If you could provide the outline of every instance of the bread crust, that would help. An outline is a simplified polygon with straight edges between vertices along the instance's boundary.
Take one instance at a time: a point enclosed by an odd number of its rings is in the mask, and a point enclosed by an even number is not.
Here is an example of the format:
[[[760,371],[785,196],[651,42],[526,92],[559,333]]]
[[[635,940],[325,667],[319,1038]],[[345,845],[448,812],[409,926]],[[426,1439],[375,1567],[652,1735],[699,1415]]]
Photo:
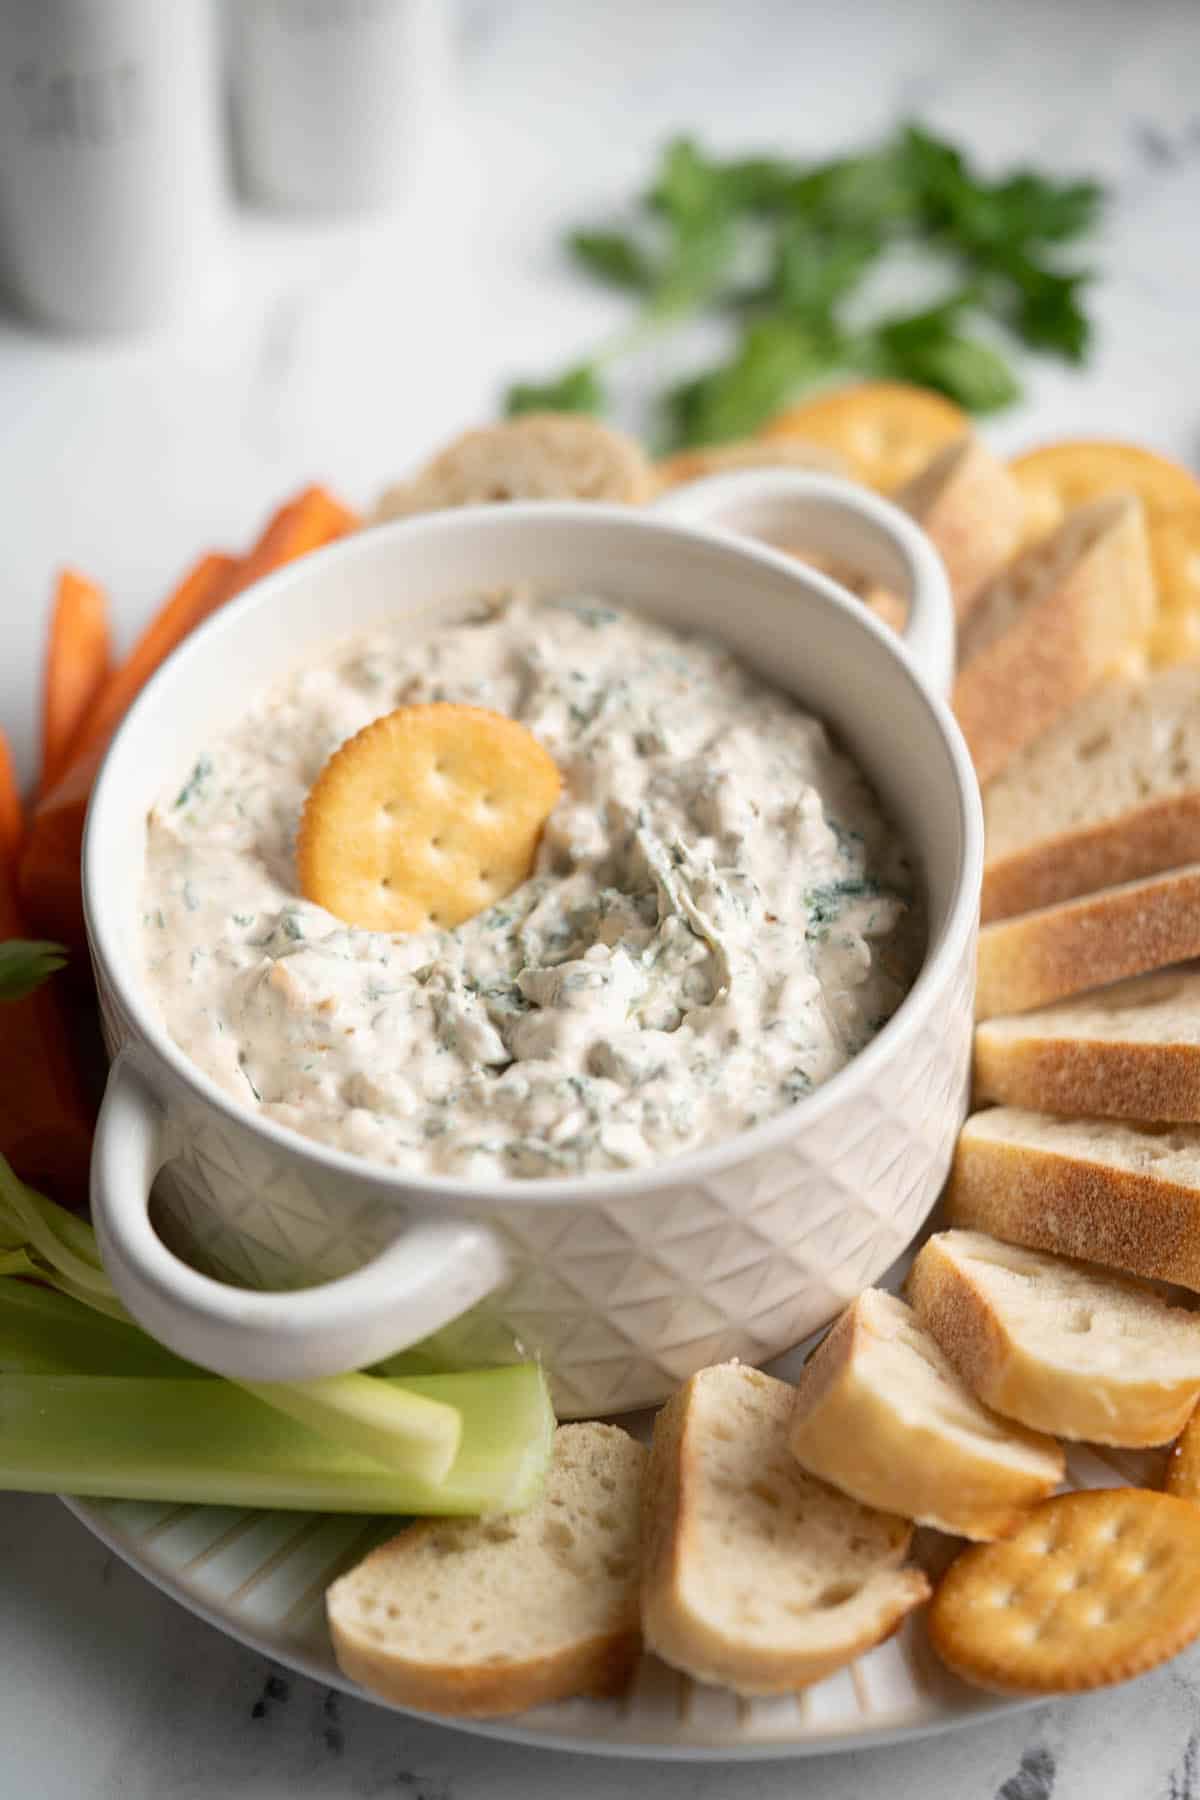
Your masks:
[[[1200,1123],[1200,1044],[1141,1043],[1064,1035],[1017,1039],[991,1031],[986,1021],[976,1029],[974,1051],[974,1103],[991,1102],[1061,1115],[1109,1117],[1139,1122]]]
[[[1066,832],[985,864],[981,905],[981,922],[986,923],[1152,875],[1200,859],[1200,791],[1152,799],[1134,812],[1075,831]]]
[[[933,543],[945,565],[957,618],[960,623],[969,615],[987,583],[1018,549],[1024,526],[1025,510],[1022,492],[1006,466],[972,433],[949,445],[935,455],[927,467],[896,493],[894,500],[912,514]]]
[[[1105,1381],[1057,1366],[1016,1340],[975,1273],[934,1236],[925,1244],[909,1274],[906,1293],[918,1316],[978,1398],[1004,1416],[1056,1437],[1126,1448],[1146,1448],[1170,1442],[1182,1428],[1200,1396],[1200,1361],[1194,1378]],[[1149,1291],[1115,1273],[1106,1278],[1114,1285],[1145,1296]]]
[[[952,1227],[985,1232],[1006,1242],[1092,1262],[1149,1280],[1163,1280],[1200,1292],[1200,1190],[1063,1150],[973,1132],[969,1119],[957,1146],[946,1197],[947,1221]]]
[[[468,1669],[456,1664],[415,1663],[372,1645],[347,1627],[331,1609],[328,1616],[336,1659],[343,1672],[372,1692],[401,1706],[448,1716],[483,1718],[509,1715],[571,1697],[608,1697],[626,1690],[641,1652],[641,1633],[635,1621],[616,1633],[592,1637],[554,1654],[500,1667]]]
[[[853,1603],[856,1617],[830,1623],[831,1640],[827,1651],[750,1644],[745,1637],[698,1616],[688,1604],[685,1587],[690,1562],[697,1556],[703,1488],[692,1408],[697,1382],[713,1371],[703,1371],[681,1388],[658,1414],[643,1493],[641,1617],[645,1644],[671,1665],[702,1681],[725,1686],[745,1695],[782,1694],[817,1682],[890,1636],[912,1609],[926,1600],[931,1589],[925,1575],[916,1568],[881,1567],[864,1582]],[[906,1553],[910,1532],[897,1533],[895,1562]],[[781,1413],[781,1441],[786,1435],[786,1412]]]
[[[547,1548],[566,1514],[556,1513],[553,1464],[547,1499],[509,1520],[467,1521],[426,1520],[413,1525],[372,1552],[326,1591],[326,1614],[338,1664],[354,1681],[398,1705],[445,1715],[477,1718],[507,1715],[574,1696],[602,1697],[622,1692],[631,1678],[641,1651],[636,1556],[621,1550],[623,1565],[595,1575],[604,1584],[602,1606],[590,1609],[586,1626],[580,1628],[578,1611],[560,1623],[561,1639],[552,1649],[532,1651],[518,1643],[505,1654],[468,1650],[465,1632],[456,1657],[415,1654],[402,1624],[377,1629],[367,1616],[364,1588],[374,1610],[383,1594],[391,1604],[406,1593],[415,1572],[427,1579],[429,1564],[420,1560],[425,1546],[453,1525],[465,1556],[484,1552],[507,1559],[504,1579],[491,1585],[486,1603],[519,1631],[521,1617],[502,1611],[503,1590],[510,1575],[528,1577],[530,1553],[554,1567],[561,1551]],[[599,1480],[588,1479],[588,1503],[616,1512],[616,1543],[636,1552],[637,1503],[647,1458],[642,1446],[617,1427],[587,1422],[558,1428],[555,1453],[569,1459],[583,1443],[594,1475],[599,1460]],[[554,1574],[555,1596],[570,1604],[580,1577]]]
[[[982,1020],[1008,1013],[1020,1013],[1131,976],[1190,959],[1200,953],[1200,863],[984,926],[979,938],[975,1018]]]
[[[380,496],[367,523],[372,524],[462,505],[544,498],[572,498],[636,505],[649,499],[656,488],[651,463],[636,440],[597,421],[576,414],[530,413],[504,423],[466,431],[437,454],[412,479],[392,486]]]
[[[980,622],[978,649],[973,646],[970,624],[961,647],[962,662],[953,692],[953,705],[981,782],[992,779],[1015,753],[1036,738],[1101,680],[1123,652],[1141,642],[1153,619],[1154,593],[1142,508],[1134,498],[1098,502],[1069,517],[1060,531],[1092,530],[1054,584],[1046,584],[1035,600],[1021,600],[1019,583],[1051,546],[1032,545],[1000,579],[1017,587],[1016,614],[1000,630],[990,630],[987,617],[991,586],[978,596],[970,623]]]
[[[1060,1447],[1049,1437],[1031,1435],[992,1416],[986,1422],[998,1435],[1007,1431],[1009,1443],[1043,1458],[1041,1472],[988,1453],[988,1442],[981,1434],[972,1447],[935,1417],[921,1420],[900,1411],[903,1393],[884,1398],[865,1373],[873,1333],[866,1317],[867,1296],[861,1296],[842,1315],[807,1362],[798,1379],[789,1430],[789,1447],[804,1468],[865,1504],[891,1510],[936,1529],[984,1542],[1005,1535],[1017,1526],[1028,1507],[1052,1492],[1062,1479],[1065,1461]],[[973,1411],[978,1405],[963,1386],[957,1390],[960,1408]],[[940,1359],[936,1345],[926,1336],[926,1360]],[[943,1371],[957,1387],[959,1377],[948,1367]]]

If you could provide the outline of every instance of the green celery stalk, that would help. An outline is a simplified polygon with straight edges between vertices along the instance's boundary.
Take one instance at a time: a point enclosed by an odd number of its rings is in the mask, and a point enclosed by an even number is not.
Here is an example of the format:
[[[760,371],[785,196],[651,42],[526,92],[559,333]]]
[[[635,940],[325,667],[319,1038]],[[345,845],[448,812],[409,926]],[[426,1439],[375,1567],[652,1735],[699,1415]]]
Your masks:
[[[435,1484],[447,1478],[460,1448],[463,1421],[453,1407],[415,1392],[411,1379],[401,1384],[363,1374],[352,1373],[300,1382],[237,1382],[244,1391],[302,1424],[387,1467],[410,1472]]]
[[[111,1300],[113,1291],[104,1270],[92,1227],[19,1181],[5,1158],[0,1157],[0,1249],[11,1250],[23,1247],[80,1288]]]
[[[306,1383],[245,1383],[255,1398],[383,1465],[435,1482],[447,1474],[456,1458],[462,1430],[461,1422],[447,1404],[417,1395],[409,1385],[391,1385],[365,1374],[348,1374]],[[10,1267],[12,1255],[24,1255],[31,1271],[64,1293],[115,1319],[134,1326],[105,1274],[92,1228],[20,1182],[5,1159],[0,1155],[0,1252]]]
[[[153,1377],[200,1378],[206,1374],[162,1347],[135,1326],[116,1321],[75,1300],[27,1280],[1,1278],[0,1283],[0,1373],[107,1375]]]
[[[127,1319],[103,1314],[73,1295],[41,1285],[47,1277],[23,1249],[0,1253],[0,1373],[39,1373],[164,1376],[217,1379],[210,1371],[176,1356]],[[375,1366],[367,1373],[395,1378],[443,1373],[455,1368],[416,1346]],[[4,1278],[15,1276],[33,1278],[20,1281]]]
[[[0,1489],[192,1503],[360,1513],[465,1515],[519,1510],[536,1500],[550,1452],[554,1419],[544,1374],[530,1363],[489,1371],[408,1378],[410,1392],[457,1410],[463,1422],[460,1448],[447,1477],[438,1484],[414,1472],[391,1469],[317,1433],[223,1380],[0,1374]]]

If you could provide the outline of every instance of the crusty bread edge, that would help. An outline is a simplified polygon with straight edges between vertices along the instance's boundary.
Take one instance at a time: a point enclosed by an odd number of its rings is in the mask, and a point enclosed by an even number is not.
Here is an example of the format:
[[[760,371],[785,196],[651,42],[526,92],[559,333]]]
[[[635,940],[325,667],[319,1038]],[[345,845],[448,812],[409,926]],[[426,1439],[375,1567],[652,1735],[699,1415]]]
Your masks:
[[[1015,1038],[992,1032],[987,1021],[975,1030],[973,1088],[975,1103],[992,1102],[1054,1114],[1108,1117],[1147,1123],[1200,1123],[1200,1043],[1143,1043],[1071,1036]]]
[[[503,1664],[468,1666],[414,1660],[368,1640],[352,1622],[339,1615],[339,1592],[349,1589],[359,1571],[375,1558],[386,1557],[393,1548],[394,1540],[381,1546],[326,1591],[326,1615],[337,1662],[343,1672],[369,1690],[401,1706],[443,1715],[480,1718],[506,1715],[574,1696],[608,1697],[626,1690],[641,1652],[641,1634],[635,1614],[611,1631],[594,1634],[549,1654]],[[412,1525],[403,1534],[403,1539],[436,1533],[445,1522],[431,1519]]]
[[[882,1576],[890,1589],[886,1603],[879,1603],[872,1626],[830,1655],[731,1652],[714,1636],[703,1638],[681,1604],[679,1591],[692,1528],[691,1470],[686,1441],[693,1376],[657,1414],[648,1467],[642,1490],[641,1569],[641,1619],[645,1646],[669,1664],[700,1681],[726,1686],[742,1694],[770,1695],[790,1692],[821,1680],[894,1634],[910,1611],[930,1597],[930,1581],[916,1568],[882,1570],[865,1585],[863,1593]]]
[[[942,557],[950,584],[956,618],[961,626],[990,581],[1017,551],[1025,523],[1024,494],[1004,463],[1000,462],[972,432],[938,450],[927,465],[893,496],[896,503],[913,514]]]
[[[945,1199],[947,1223],[952,1227],[983,1232],[1006,1242],[1090,1262],[1146,1279],[1163,1280],[1200,1292],[1200,1192],[1159,1177],[1144,1175],[1071,1154],[971,1133],[969,1120],[958,1142]]]
[[[980,1498],[983,1482],[977,1472],[962,1468],[969,1455],[948,1444],[932,1429],[913,1430],[893,1415],[895,1432],[887,1435],[889,1445],[898,1437],[909,1458],[908,1469],[863,1467],[864,1448],[869,1459],[879,1433],[879,1401],[863,1391],[853,1373],[854,1358],[866,1329],[859,1315],[859,1297],[841,1316],[809,1358],[798,1378],[787,1440],[795,1458],[808,1472],[872,1508],[895,1511],[917,1523],[984,1542],[1009,1534],[1032,1506],[1063,1479],[1063,1457],[1053,1478],[1039,1483],[1029,1473],[995,1464],[987,1478],[988,1500]],[[823,1416],[826,1404],[837,1401],[828,1418]]]
[[[1002,634],[984,646],[959,669],[951,701],[982,784],[998,774],[1015,753],[1041,734],[1090,690],[1149,626],[1154,612],[1154,587],[1141,504],[1129,498],[1056,586],[1037,603],[1026,607]]]
[[[979,933],[976,1002],[976,1020],[1025,1011],[1200,955],[1200,863],[1161,875],[987,925]]]
[[[1155,798],[1120,816],[1089,827],[1063,833],[985,863],[980,918],[984,924],[1155,874],[1200,859],[1200,790]]]
[[[1090,1382],[1051,1371],[1012,1342],[982,1289],[973,1281],[970,1274],[943,1252],[935,1236],[924,1245],[909,1273],[905,1291],[918,1316],[978,1398],[1001,1415],[1055,1437],[1128,1448],[1147,1448],[1170,1442],[1179,1433],[1200,1397],[1200,1379],[1168,1385],[1150,1376],[1123,1395],[1120,1418],[1105,1405]],[[1111,1273],[1113,1283],[1128,1282],[1128,1277]]]

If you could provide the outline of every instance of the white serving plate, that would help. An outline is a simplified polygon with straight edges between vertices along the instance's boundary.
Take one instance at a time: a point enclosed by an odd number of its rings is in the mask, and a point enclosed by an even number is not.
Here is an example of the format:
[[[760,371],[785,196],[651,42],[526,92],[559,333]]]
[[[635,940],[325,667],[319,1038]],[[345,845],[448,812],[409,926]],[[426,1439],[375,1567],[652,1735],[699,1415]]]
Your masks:
[[[563,1702],[497,1721],[471,1721],[391,1709],[517,1744],[601,1755],[727,1761],[832,1753],[895,1742],[982,1722],[1031,1703],[988,1695],[949,1676],[928,1647],[920,1614],[893,1638],[825,1681],[787,1698],[748,1701],[680,1675],[649,1654],[643,1656],[628,1694],[617,1700]],[[335,1661],[322,1601],[328,1583],[396,1529],[394,1519],[66,1498],[63,1503],[108,1547],[158,1588],[225,1633],[298,1673],[379,1705],[388,1705],[343,1675]],[[1068,1453],[1068,1486],[1160,1485],[1163,1453],[1102,1452],[1077,1446]],[[914,1553],[936,1574],[957,1542],[932,1532],[918,1532]],[[795,1375],[807,1345],[771,1366],[781,1376]],[[648,1430],[650,1414],[620,1422]]]

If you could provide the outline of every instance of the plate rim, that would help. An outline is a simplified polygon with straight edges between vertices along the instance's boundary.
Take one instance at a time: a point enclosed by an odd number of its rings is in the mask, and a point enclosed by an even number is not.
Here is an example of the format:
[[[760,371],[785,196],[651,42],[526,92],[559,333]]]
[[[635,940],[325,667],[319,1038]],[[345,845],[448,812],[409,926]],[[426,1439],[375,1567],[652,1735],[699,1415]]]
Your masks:
[[[1017,1698],[981,1695],[953,1713],[915,1722],[859,1725],[775,1740],[720,1745],[680,1741],[616,1739],[539,1729],[520,1724],[520,1715],[498,1720],[471,1719],[427,1712],[395,1704],[360,1686],[337,1668],[320,1663],[293,1646],[284,1646],[193,1593],[186,1582],[157,1565],[102,1514],[103,1502],[60,1494],[57,1498],[91,1535],[172,1601],[238,1643],[315,1682],[404,1717],[487,1740],[506,1742],[525,1749],[645,1761],[725,1763],[795,1759],[873,1749],[935,1737],[1049,1704],[1053,1696]]]

